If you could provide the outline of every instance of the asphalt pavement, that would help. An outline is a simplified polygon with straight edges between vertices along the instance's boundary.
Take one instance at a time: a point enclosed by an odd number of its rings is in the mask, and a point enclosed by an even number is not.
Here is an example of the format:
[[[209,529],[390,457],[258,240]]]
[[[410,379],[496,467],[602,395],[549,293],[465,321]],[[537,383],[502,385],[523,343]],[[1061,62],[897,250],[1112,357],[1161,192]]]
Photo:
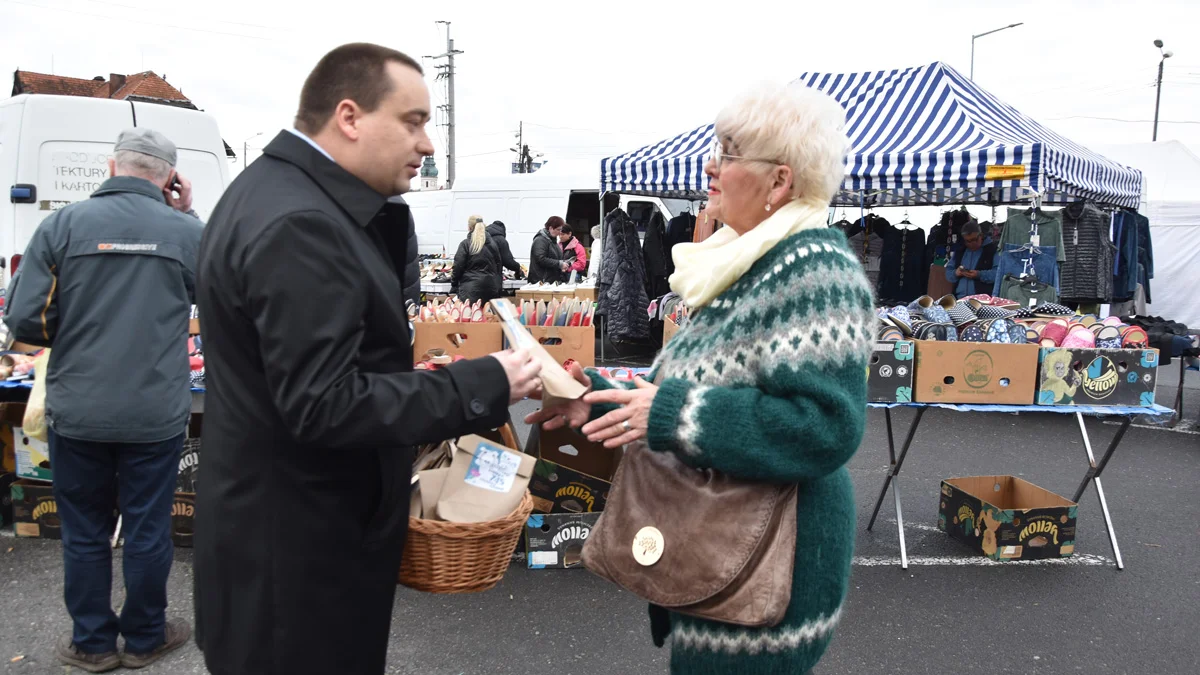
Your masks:
[[[1193,674],[1200,671],[1200,648],[1192,633],[1200,623],[1200,434],[1133,426],[1102,477],[1126,569],[1117,571],[1093,485],[1079,504],[1076,556],[1063,563],[990,563],[936,529],[940,479],[951,476],[1014,474],[1069,498],[1083,478],[1088,465],[1075,418],[1064,415],[973,414],[931,409],[925,416],[902,472],[900,484],[910,568],[901,570],[892,492],[888,493],[873,533],[864,530],[888,467],[883,412],[871,410],[867,436],[850,466],[856,486],[859,516],[856,558],[847,605],[833,644],[816,671],[822,675],[890,673],[919,674]],[[388,673],[432,675],[491,674],[558,675],[666,673],[669,653],[651,644],[645,605],[635,597],[581,570],[531,571],[516,562],[498,588],[479,595],[435,596],[397,588]],[[0,671],[13,674],[71,672],[53,661],[52,644],[70,625],[62,604],[61,551],[58,542],[3,537],[0,547]],[[170,585],[170,614],[191,618],[192,610],[192,552],[178,548]],[[194,643],[143,673],[206,673]],[[1118,427],[1099,421],[1087,421],[1094,448],[1100,453]],[[914,412],[894,411],[897,436],[902,438]],[[114,602],[120,603],[120,564],[116,564]],[[1171,403],[1175,391],[1159,391],[1160,402]],[[1190,389],[1191,407],[1200,403],[1200,392]],[[521,414],[534,408],[527,402],[513,410]]]

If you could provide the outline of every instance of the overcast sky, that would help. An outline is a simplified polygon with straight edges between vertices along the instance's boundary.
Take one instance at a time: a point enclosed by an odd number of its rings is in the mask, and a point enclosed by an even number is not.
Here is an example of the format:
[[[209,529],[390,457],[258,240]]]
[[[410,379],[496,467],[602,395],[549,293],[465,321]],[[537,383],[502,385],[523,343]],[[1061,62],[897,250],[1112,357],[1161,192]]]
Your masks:
[[[383,2],[375,0],[317,5],[310,12],[294,1],[0,0],[0,67],[5,72],[4,96],[15,68],[80,77],[154,70],[180,89],[200,107],[214,114],[228,143],[241,153],[243,140],[261,131],[266,135],[251,140],[250,159],[282,127],[290,124],[303,78],[323,53],[343,42],[372,40],[420,57],[445,52],[445,27],[434,22],[447,19],[459,50],[457,83],[459,176],[508,173],[517,123],[524,120],[527,143],[553,161],[576,163],[598,173],[598,158],[629,150],[710,121],[723,102],[755,78],[788,81],[804,71],[843,72],[887,69],[945,61],[965,74],[969,71],[971,35],[1019,21],[1025,24],[976,41],[975,81],[1023,112],[1082,144],[1150,141],[1159,53],[1151,42],[1161,38],[1176,55],[1166,61],[1159,139],[1179,139],[1200,154],[1200,3],[1183,1],[879,2],[784,3],[749,0],[714,2]],[[444,130],[431,127],[444,177]],[[436,104],[442,102],[442,84],[429,80]]]

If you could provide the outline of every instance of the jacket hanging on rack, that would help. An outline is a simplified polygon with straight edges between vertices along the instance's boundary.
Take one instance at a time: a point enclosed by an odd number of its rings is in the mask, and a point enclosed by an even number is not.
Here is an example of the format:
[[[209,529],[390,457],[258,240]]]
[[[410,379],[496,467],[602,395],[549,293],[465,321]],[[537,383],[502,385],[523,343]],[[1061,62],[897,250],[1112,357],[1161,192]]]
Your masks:
[[[643,246],[646,280],[646,289],[648,297],[659,297],[670,290],[668,279],[673,268],[673,264],[669,257],[666,241],[666,225],[661,214],[656,211],[652,216],[646,228]]]
[[[1051,285],[1057,290],[1059,283],[1057,260],[1057,247],[1044,245],[1037,247],[1030,245],[1019,247],[1012,244],[1006,244],[998,255],[996,265],[996,276],[992,296],[1005,297],[1002,292],[1002,285],[1005,274],[1020,279],[1025,275],[1031,276],[1038,281]]]
[[[1045,211],[1041,209],[1024,209],[1008,207],[1007,217],[998,246],[1002,247],[1007,244],[1019,246],[1030,244],[1035,225],[1040,245],[1055,246],[1057,250],[1057,260],[1061,263],[1066,261],[1066,253],[1063,247],[1062,220],[1062,211]]]
[[[669,273],[673,273],[674,267],[671,252],[675,244],[691,242],[693,241],[697,218],[689,213],[683,213],[671,219],[667,224],[666,235],[667,260]]]
[[[912,226],[892,225],[881,219],[875,223],[875,229],[882,239],[882,245],[877,293],[882,304],[907,304],[925,294],[928,283],[928,268],[924,265],[925,247],[925,235],[923,230]]]
[[[604,252],[599,283],[597,312],[605,317],[604,329],[609,339],[616,341],[628,341],[647,340],[650,336],[650,323],[647,311],[650,302],[645,288],[646,270],[636,225],[622,209],[616,209],[606,216],[604,226],[605,239],[603,246]]]
[[[883,240],[876,228],[880,225],[886,226],[890,225],[887,220],[874,214],[868,214],[848,228],[843,228],[852,250],[862,263],[872,287],[878,289],[880,264],[883,248]]]
[[[1122,210],[1113,215],[1112,236],[1116,251],[1116,255],[1114,263],[1112,299],[1114,303],[1130,301],[1134,297],[1139,281],[1139,231],[1135,212]]]
[[[1066,261],[1062,264],[1059,294],[1063,301],[1082,304],[1105,303],[1111,301],[1115,250],[1109,238],[1111,217],[1091,202],[1076,202],[1062,209],[1063,228],[1062,235],[1066,252]]]

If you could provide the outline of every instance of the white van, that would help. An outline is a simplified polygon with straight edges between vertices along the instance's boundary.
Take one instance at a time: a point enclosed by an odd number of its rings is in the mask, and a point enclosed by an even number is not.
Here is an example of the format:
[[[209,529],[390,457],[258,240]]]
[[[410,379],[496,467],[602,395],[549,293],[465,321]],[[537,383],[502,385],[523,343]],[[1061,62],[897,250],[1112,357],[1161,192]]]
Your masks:
[[[563,217],[582,244],[590,250],[591,228],[602,221],[598,170],[592,177],[531,174],[459,179],[452,190],[409,192],[404,197],[413,213],[421,253],[454,255],[461,241],[467,237],[467,220],[474,215],[482,217],[489,224],[497,220],[504,222],[511,251],[517,260],[527,263],[534,237],[551,216]],[[642,232],[654,213],[660,213],[666,221],[691,207],[686,200],[611,194],[605,197],[605,212],[620,206],[638,223]]]
[[[215,119],[205,112],[159,104],[94,98],[35,94],[17,96],[0,102],[0,185],[9,190],[9,198],[0,205],[0,255],[7,280],[40,222],[52,212],[68,204],[87,199],[108,176],[108,162],[119,132],[131,127],[149,127],[161,132],[178,146],[178,171],[193,183],[193,207],[202,220],[207,219],[230,180],[229,164]]]

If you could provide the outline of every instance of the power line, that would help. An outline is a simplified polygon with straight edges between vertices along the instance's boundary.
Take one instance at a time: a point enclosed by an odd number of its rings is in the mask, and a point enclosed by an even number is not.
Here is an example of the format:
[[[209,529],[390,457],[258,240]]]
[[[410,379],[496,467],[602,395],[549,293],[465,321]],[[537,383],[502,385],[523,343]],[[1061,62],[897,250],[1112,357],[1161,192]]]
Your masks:
[[[563,131],[572,131],[605,134],[639,134],[646,135],[659,133],[660,132],[638,131],[604,130],[551,126],[530,122],[528,125],[545,129]]]
[[[500,150],[459,156],[459,159],[464,159],[468,158],[485,156],[503,153],[508,153],[512,151],[508,149],[503,149],[505,150]]]
[[[0,0],[6,3],[76,15],[103,19],[125,23],[131,23],[203,33],[229,36],[255,40],[276,41],[272,38],[246,34],[195,28],[192,27],[151,22],[133,18],[118,17],[34,4],[17,0]]]

